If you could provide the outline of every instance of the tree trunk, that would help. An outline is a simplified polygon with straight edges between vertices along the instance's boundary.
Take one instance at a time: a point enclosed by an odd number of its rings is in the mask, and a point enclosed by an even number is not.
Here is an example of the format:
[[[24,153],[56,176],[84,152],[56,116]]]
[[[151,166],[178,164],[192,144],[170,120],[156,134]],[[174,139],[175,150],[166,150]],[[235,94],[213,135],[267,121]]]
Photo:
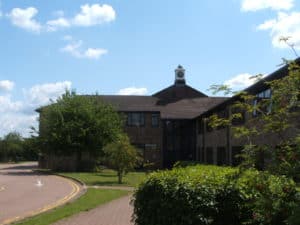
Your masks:
[[[122,171],[118,171],[118,183],[121,184],[122,184],[123,171],[122,173]]]

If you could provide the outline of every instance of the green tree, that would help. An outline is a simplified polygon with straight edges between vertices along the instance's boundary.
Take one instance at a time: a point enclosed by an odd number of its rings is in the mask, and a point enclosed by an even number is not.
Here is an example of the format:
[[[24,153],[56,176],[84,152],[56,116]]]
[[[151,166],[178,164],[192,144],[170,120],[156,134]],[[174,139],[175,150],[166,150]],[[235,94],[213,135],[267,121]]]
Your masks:
[[[11,132],[4,136],[0,143],[0,153],[1,161],[18,161],[22,158],[23,152],[23,139],[19,133],[15,132]]]
[[[104,103],[99,96],[80,96],[73,92],[66,91],[55,103],[40,109],[40,141],[42,148],[42,152],[47,154],[64,155],[77,155],[77,162],[82,162],[82,153],[88,153],[91,159],[95,159],[103,155],[103,146],[111,142],[116,139],[122,130],[122,121],[118,113],[109,105]]]
[[[117,171],[118,178],[118,182],[121,184],[122,183],[122,179],[124,175],[135,167],[139,159],[137,151],[130,143],[129,139],[126,134],[122,134],[113,142],[105,146],[104,150],[105,156],[105,160],[108,165]]]

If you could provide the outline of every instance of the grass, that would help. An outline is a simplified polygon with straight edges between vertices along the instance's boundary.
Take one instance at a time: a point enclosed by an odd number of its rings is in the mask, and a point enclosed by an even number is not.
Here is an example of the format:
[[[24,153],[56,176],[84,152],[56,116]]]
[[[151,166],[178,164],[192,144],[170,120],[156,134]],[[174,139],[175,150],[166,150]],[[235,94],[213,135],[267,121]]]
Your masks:
[[[87,185],[92,186],[92,185],[113,186],[122,186],[137,187],[143,180],[146,176],[146,172],[131,172],[127,174],[123,177],[123,183],[121,184],[118,183],[118,179],[117,172],[113,170],[107,169],[105,169],[100,172],[72,173],[58,173],[61,175],[74,178],[83,182]]]
[[[78,199],[73,202],[69,203],[66,205],[41,214],[17,223],[17,225],[46,225],[51,224],[57,221],[83,211],[87,211],[112,200],[128,194],[128,191],[118,190],[106,190],[89,188],[86,194],[82,196]]]
[[[146,176],[146,172],[131,172],[127,174],[123,177],[123,182],[122,184],[118,184],[118,179],[116,171],[107,169],[104,170],[100,172],[94,172],[72,173],[58,173],[61,175],[74,178],[79,180],[90,186],[96,185],[105,186],[126,186],[137,187],[139,183],[141,183]]]

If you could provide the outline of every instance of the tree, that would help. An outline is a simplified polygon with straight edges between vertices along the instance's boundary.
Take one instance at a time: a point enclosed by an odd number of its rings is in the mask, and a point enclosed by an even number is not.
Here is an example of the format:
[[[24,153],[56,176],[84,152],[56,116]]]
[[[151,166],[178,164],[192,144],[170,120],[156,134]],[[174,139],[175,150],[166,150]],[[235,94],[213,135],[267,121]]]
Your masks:
[[[123,176],[124,175],[135,167],[137,163],[138,159],[138,154],[136,149],[130,144],[128,136],[124,134],[122,134],[113,142],[105,146],[104,150],[105,156],[105,160],[108,164],[111,167],[117,171],[118,179],[118,181],[121,185]]]
[[[215,85],[211,87],[215,93],[221,91],[226,93],[230,93],[235,95],[236,100],[231,107],[237,113],[233,113],[227,118],[221,118],[216,115],[209,117],[209,123],[211,127],[225,126],[229,126],[236,138],[243,138],[246,140],[242,156],[244,160],[241,167],[263,167],[274,174],[286,175],[295,179],[299,179],[300,167],[300,128],[294,123],[299,117],[300,101],[300,66],[294,61],[289,61],[285,60],[284,62],[288,68],[288,74],[282,78],[264,82],[268,85],[271,91],[271,98],[261,98],[246,92],[241,92],[235,93],[223,85]],[[268,145],[255,145],[255,139],[257,136],[271,134],[275,136],[277,141]],[[254,111],[258,117],[251,117],[243,126],[234,126],[234,120],[241,118],[244,114],[252,115]],[[258,159],[262,153],[268,156],[269,161],[267,166],[261,166]],[[286,135],[287,131],[292,131],[294,135]]]
[[[99,96],[80,96],[73,92],[66,91],[54,104],[45,107],[40,110],[40,142],[42,146],[42,152],[46,154],[53,154],[58,156],[75,155],[77,156],[77,162],[82,162],[82,153],[87,153],[92,160],[103,155],[103,147],[117,138],[122,129],[122,121],[118,113],[109,105],[104,103]],[[79,164],[77,169],[81,169]]]
[[[18,161],[20,160],[23,153],[23,139],[19,133],[15,132],[11,132],[4,136],[5,137],[1,140],[0,141],[0,155],[1,161]]]

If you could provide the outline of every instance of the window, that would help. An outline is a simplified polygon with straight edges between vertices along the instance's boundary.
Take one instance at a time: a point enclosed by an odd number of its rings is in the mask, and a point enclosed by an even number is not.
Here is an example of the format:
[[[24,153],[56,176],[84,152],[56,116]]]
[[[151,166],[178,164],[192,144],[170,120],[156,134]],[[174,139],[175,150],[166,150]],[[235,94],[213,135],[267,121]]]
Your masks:
[[[145,150],[148,151],[154,151],[158,150],[157,145],[158,144],[145,144]]]
[[[213,148],[211,147],[207,147],[206,150],[206,163],[209,164],[213,164],[214,163],[213,156]]]
[[[152,120],[151,118],[152,124],[151,122],[153,128],[154,127],[159,127],[159,114],[155,113],[156,114],[152,114]]]
[[[217,165],[226,165],[226,148],[224,147],[218,147],[217,150]]]
[[[261,99],[266,99],[271,98],[271,89],[269,89],[271,88],[267,89],[257,94],[256,97],[260,98]]]
[[[253,111],[253,115],[254,117],[259,115],[259,113],[258,106],[261,111],[262,111],[269,114],[272,110],[272,103],[269,99],[271,98],[272,94],[272,92],[270,88],[269,88],[257,94],[256,93],[256,97],[253,101],[254,110]]]
[[[145,120],[144,113],[128,113],[127,118],[127,125],[130,126],[144,126],[145,124]]]
[[[241,146],[233,146],[232,149],[232,165],[234,166],[238,166],[242,161],[242,159],[240,155],[242,153],[243,147]]]

